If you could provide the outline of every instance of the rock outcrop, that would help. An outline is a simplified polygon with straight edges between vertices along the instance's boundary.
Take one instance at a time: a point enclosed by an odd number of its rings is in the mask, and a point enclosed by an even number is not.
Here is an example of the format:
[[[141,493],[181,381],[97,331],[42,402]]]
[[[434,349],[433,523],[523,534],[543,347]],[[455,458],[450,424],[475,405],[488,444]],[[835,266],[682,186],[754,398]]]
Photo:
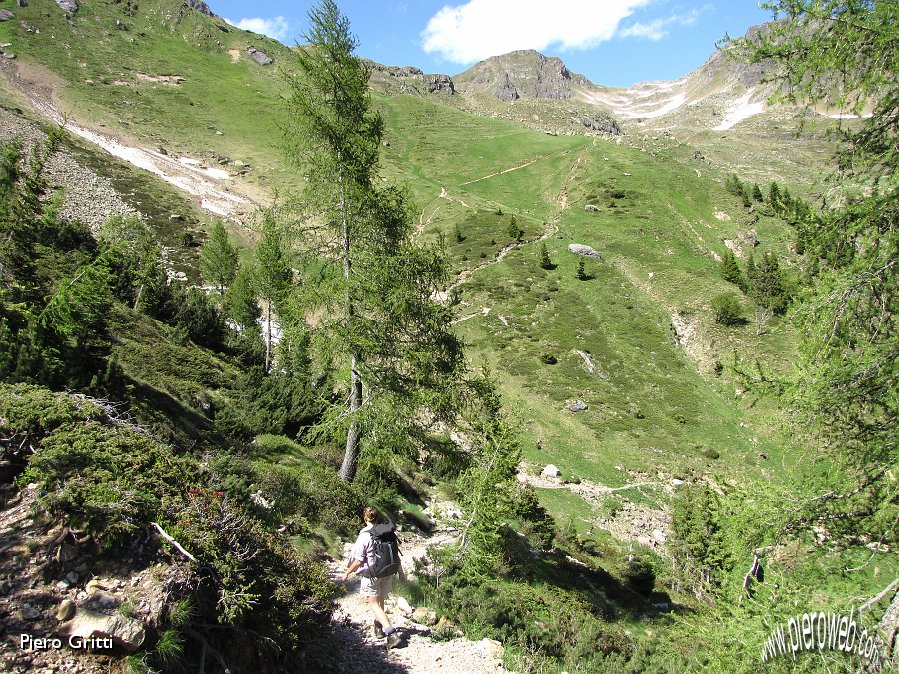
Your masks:
[[[548,57],[533,50],[524,50],[489,58],[480,62],[455,78],[458,87],[466,91],[478,91],[489,94],[502,100],[513,101],[519,99],[536,99],[569,100],[573,95],[572,85],[587,87],[593,86],[584,76],[570,72],[563,62],[558,57]]]
[[[616,120],[607,114],[594,114],[580,117],[581,124],[588,129],[612,135],[620,135],[621,131],[620,127]]]
[[[427,87],[428,93],[437,93],[446,92],[450,94],[455,94],[454,82],[448,75],[436,74],[437,75],[432,75]]]
[[[569,244],[568,248],[569,252],[578,255],[596,258],[601,258],[601,255],[596,250],[589,246],[582,244]]]
[[[445,74],[425,74],[420,68],[409,66],[388,66],[363,58],[363,63],[369,68],[371,84],[381,84],[387,94],[403,93],[434,94],[448,94],[452,95],[456,93],[455,84],[453,78]]]
[[[207,16],[216,17],[216,15],[212,12],[207,3],[201,0],[184,0],[184,5],[201,13]]]
[[[71,15],[75,14],[78,10],[79,6],[75,0],[56,0],[57,4],[66,14]]]
[[[264,66],[269,65],[273,63],[273,59],[265,53],[251,46],[252,47],[248,47],[247,52],[254,61],[260,65]]]

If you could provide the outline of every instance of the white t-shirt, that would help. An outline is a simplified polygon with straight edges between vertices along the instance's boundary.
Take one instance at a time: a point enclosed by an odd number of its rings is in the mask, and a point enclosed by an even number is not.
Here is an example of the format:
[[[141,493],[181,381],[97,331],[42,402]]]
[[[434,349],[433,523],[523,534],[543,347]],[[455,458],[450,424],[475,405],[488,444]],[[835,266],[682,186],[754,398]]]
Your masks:
[[[370,532],[374,525],[370,524],[361,530],[351,551],[349,559],[350,564],[357,559],[362,563],[355,573],[362,574],[366,569],[374,564],[374,551]]]

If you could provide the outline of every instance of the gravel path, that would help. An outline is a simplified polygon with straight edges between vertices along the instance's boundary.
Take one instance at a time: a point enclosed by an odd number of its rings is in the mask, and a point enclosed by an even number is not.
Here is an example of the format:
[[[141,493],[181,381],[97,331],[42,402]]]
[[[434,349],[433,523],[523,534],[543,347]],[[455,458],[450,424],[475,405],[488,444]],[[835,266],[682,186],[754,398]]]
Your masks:
[[[339,607],[334,616],[333,629],[334,656],[332,661],[333,671],[343,674],[494,674],[505,672],[502,662],[502,646],[497,642],[487,639],[474,642],[460,637],[445,641],[431,639],[429,627],[414,622],[402,612],[394,599],[388,599],[386,607],[391,620],[404,637],[401,647],[386,651],[384,639],[375,639],[372,634],[372,617],[365,600],[359,594],[359,577],[353,577],[347,584],[347,593],[338,600]],[[428,547],[447,543],[454,538],[452,530],[443,530],[428,538],[400,536],[405,567],[413,567],[415,559],[423,557]],[[339,579],[345,568],[344,561],[335,561],[328,566],[332,578]]]

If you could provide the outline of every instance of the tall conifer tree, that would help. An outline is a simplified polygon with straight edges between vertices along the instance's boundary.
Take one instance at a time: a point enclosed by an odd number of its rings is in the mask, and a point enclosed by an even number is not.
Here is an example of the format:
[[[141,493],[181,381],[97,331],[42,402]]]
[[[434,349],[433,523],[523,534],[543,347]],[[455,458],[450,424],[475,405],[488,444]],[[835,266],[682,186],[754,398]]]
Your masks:
[[[306,293],[325,315],[315,328],[334,358],[346,364],[349,381],[347,408],[338,416],[348,419],[345,454],[339,477],[348,482],[354,478],[366,428],[370,439],[377,427],[380,443],[390,442],[394,450],[409,442],[414,433],[396,433],[396,428],[411,425],[423,405],[432,415],[450,417],[445,397],[462,368],[461,345],[450,331],[451,309],[431,299],[447,281],[446,267],[440,250],[419,248],[411,244],[411,211],[406,191],[382,183],[377,169],[384,121],[372,108],[368,90],[368,69],[353,55],[358,43],[349,30],[349,23],[332,0],[323,0],[309,11],[308,47],[296,50],[297,74],[290,76],[288,152],[307,177],[302,202],[308,225],[301,238],[307,248],[325,268],[315,289]]]

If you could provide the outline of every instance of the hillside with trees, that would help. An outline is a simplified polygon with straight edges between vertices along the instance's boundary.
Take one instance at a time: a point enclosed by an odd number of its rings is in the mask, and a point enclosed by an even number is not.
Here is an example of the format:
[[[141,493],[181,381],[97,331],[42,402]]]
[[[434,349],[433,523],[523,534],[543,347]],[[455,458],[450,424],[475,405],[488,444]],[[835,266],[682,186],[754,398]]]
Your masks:
[[[23,133],[0,144],[0,615],[3,669],[41,671],[76,666],[87,672],[430,671],[429,648],[446,643],[469,655],[474,640],[488,639],[483,671],[656,672],[854,671],[896,662],[899,598],[897,462],[897,164],[896,3],[774,2],[774,23],[728,44],[727,57],[761,68],[793,106],[822,104],[874,115],[832,128],[833,173],[763,181],[764,167],[701,163],[693,146],[615,134],[550,135],[425,94],[379,93],[346,17],[332,0],[311,9],[303,49],[253,42],[284,65],[278,80],[260,59],[233,61],[227,52],[245,41],[201,3],[97,4],[75,12],[37,0],[17,11],[66,37],[83,30],[104,54],[118,54],[157,77],[173,52],[195,62],[184,83],[132,86],[156,148],[189,142],[178,130],[168,144],[163,118],[208,99],[210,117],[249,103],[242,90],[227,104],[210,92],[238,69],[279,112],[217,130],[187,114],[183,123],[253,162],[222,161],[262,203],[258,210],[210,217],[173,188],[141,176],[9,98],[2,101],[3,126]],[[390,608],[417,663],[365,636],[370,623],[338,620],[344,590],[337,580],[364,506],[375,506],[398,525],[410,569]],[[875,653],[778,646],[777,628],[808,612],[853,616]],[[63,210],[65,194],[80,187],[57,177],[66,160],[147,202],[91,225]],[[15,45],[39,46],[20,67],[57,71],[70,98],[108,111],[113,84],[85,85],[44,34],[3,24]],[[67,635],[80,630],[113,635],[112,649],[24,649],[18,635]],[[282,154],[266,165],[257,138],[278,121]]]

